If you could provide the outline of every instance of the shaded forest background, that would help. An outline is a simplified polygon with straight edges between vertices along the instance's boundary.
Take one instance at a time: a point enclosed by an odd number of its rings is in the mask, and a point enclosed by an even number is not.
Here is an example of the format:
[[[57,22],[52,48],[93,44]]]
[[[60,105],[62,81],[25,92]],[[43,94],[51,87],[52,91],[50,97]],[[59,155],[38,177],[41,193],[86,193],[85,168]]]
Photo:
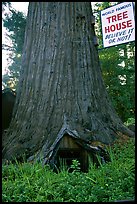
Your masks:
[[[135,42],[132,42],[112,47],[107,48],[103,49],[102,34],[101,26],[100,11],[102,10],[118,3],[119,2],[100,2],[95,4],[95,8],[93,10],[95,17],[95,29],[99,42],[98,50],[102,71],[103,78],[108,92],[112,102],[116,110],[122,121],[128,124],[134,123],[135,107]],[[7,31],[6,35],[12,43],[12,45],[3,44],[2,47],[3,50],[7,50],[9,53],[9,61],[11,61],[8,67],[8,71],[2,76],[2,88],[11,88],[16,91],[20,74],[20,70],[22,53],[23,47],[25,30],[26,22],[26,17],[23,13],[16,10],[12,7],[10,2],[2,2],[3,18],[3,24]]]

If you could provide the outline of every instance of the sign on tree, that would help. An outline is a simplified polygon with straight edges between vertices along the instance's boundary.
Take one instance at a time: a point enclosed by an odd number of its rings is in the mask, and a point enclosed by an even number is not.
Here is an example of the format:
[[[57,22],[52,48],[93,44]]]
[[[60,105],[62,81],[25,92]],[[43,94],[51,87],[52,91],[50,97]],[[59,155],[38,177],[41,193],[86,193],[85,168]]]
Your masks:
[[[103,43],[104,47],[108,47],[116,45],[125,43],[130,42],[135,40],[135,23],[134,18],[133,3],[131,2],[124,2],[101,11],[102,30],[103,36]]]

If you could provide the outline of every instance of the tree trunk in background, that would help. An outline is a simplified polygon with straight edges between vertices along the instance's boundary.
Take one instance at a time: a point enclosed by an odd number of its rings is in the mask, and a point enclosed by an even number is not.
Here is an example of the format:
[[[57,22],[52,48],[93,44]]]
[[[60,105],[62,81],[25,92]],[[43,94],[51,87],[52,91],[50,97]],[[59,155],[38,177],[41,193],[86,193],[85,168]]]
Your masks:
[[[110,102],[103,82],[102,77],[97,48],[94,43],[94,26],[91,24],[92,18],[91,2],[30,2],[28,13],[22,62],[22,71],[19,83],[13,117],[7,134],[3,136],[3,159],[12,159],[12,157],[20,157],[24,152],[29,157],[35,155],[42,155],[43,160],[48,154],[49,150],[53,149],[57,143],[65,133],[83,139],[89,143],[93,141],[99,141],[105,144],[112,144],[117,137],[119,132],[132,136],[134,133],[125,127],[112,106]]]

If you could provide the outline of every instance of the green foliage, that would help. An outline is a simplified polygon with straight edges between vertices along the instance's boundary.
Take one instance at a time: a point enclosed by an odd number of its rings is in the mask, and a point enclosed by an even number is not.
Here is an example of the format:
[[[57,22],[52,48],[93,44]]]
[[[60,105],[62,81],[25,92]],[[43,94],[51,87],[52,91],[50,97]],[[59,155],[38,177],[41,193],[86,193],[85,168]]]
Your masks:
[[[128,119],[125,123],[126,126],[133,125],[135,124],[135,118],[128,118]]]
[[[130,117],[134,118],[135,102],[135,71],[134,58],[133,56],[129,58],[124,56],[121,56],[120,53],[124,53],[125,50],[126,54],[132,52],[131,49],[134,45],[134,42],[131,43],[127,45],[120,45],[116,47],[111,47],[100,51],[99,54],[101,65],[103,78],[106,85],[106,87],[112,102],[118,114],[123,121],[124,122]]]
[[[12,64],[8,67],[9,71],[9,73],[4,75],[2,79],[4,88],[6,88],[7,87],[16,89],[16,88],[20,74],[21,59],[23,48],[25,31],[26,21],[26,16],[21,12],[15,10],[11,8],[11,4],[9,9],[10,13],[5,13],[5,16],[3,20],[3,24],[6,29],[8,32],[7,37],[10,38],[11,42],[12,42],[12,46],[7,45],[3,44],[3,49],[6,50],[12,51],[9,57],[12,62]],[[8,78],[7,76],[8,74]]]
[[[72,172],[79,172],[80,170],[80,162],[77,160],[72,160],[72,164],[70,168],[74,171]]]
[[[4,27],[8,30],[10,39],[11,39],[13,44],[13,48],[15,49],[16,53],[21,54],[22,54],[24,39],[25,30],[26,22],[26,18],[23,14],[22,12],[16,11],[14,9],[10,9],[11,15],[7,14],[6,15],[5,19],[3,20],[4,24]]]
[[[9,7],[10,9],[11,5],[11,2],[2,2],[2,11],[4,12],[5,11],[5,7]]]
[[[112,202],[116,200],[130,200],[135,198],[135,148],[134,141],[131,139],[121,147],[119,143],[113,147],[107,147],[112,161],[97,167],[91,163],[89,169],[88,173],[83,173],[78,170],[79,164],[78,160],[74,160],[72,165],[74,170],[71,174],[65,169],[57,173],[53,172],[48,165],[43,166],[39,163],[32,164],[28,163],[20,163],[16,162],[15,164],[3,165],[2,168],[2,201],[5,202]]]

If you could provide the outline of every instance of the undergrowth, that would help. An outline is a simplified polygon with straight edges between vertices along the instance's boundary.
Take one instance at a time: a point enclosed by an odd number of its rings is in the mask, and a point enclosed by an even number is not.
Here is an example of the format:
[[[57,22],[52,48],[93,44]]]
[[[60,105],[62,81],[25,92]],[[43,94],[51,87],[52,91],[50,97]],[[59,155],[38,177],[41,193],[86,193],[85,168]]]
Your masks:
[[[114,145],[113,148],[107,148],[110,155],[111,161],[105,164],[101,164],[97,167],[91,163],[87,174],[80,171],[78,161],[74,160],[72,166],[73,172],[69,173],[66,167],[62,167],[60,172],[56,173],[51,170],[47,164],[43,168],[40,163],[31,164],[29,163],[20,163],[16,162],[16,164],[2,165],[2,201],[5,202],[109,202],[117,200],[135,200],[135,145],[133,139],[129,139],[124,145],[118,144]]]

